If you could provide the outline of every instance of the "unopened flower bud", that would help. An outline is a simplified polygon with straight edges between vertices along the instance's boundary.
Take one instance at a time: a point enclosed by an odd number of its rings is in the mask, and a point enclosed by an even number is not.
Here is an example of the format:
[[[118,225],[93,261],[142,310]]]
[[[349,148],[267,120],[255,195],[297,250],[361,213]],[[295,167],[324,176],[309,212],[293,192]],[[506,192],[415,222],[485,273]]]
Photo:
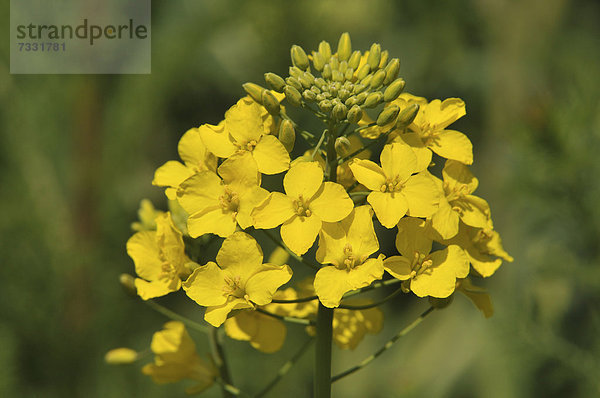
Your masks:
[[[344,101],[350,97],[351,93],[347,90],[342,88],[338,92],[338,98],[342,101]]]
[[[373,77],[373,74],[370,74],[365,77],[365,78],[360,81],[360,84],[367,86],[367,87],[370,86],[370,83]]]
[[[332,57],[329,62],[330,65],[332,70],[336,70],[339,69],[340,62],[339,62],[338,58],[334,57]]]
[[[419,110],[419,104],[411,104],[400,112],[396,124],[396,128],[401,129],[405,128],[413,122]]]
[[[356,70],[358,67],[360,63],[361,57],[361,52],[357,50],[353,52],[348,61],[348,66]]]
[[[399,112],[399,106],[398,106],[394,104],[383,109],[381,113],[379,115],[376,122],[378,126],[383,126],[390,123],[391,122],[398,116]]]
[[[331,57],[331,49],[330,44],[326,41],[321,41],[318,48],[318,52],[322,55],[326,63],[328,62]]]
[[[338,43],[337,51],[338,57],[340,61],[344,61],[348,60],[352,52],[351,40],[348,32],[344,32],[341,36]]]
[[[353,92],[354,94],[358,94],[364,91],[367,87],[368,86],[358,83],[360,84],[355,84],[353,88]]]
[[[294,87],[290,85],[286,85],[284,88],[284,93],[288,102],[292,105],[297,107],[301,106],[302,102],[302,100],[300,92]]]
[[[297,89],[297,90],[301,90],[303,89],[302,85],[297,78],[293,77],[290,76],[285,79],[287,84]]]
[[[349,81],[352,80],[354,73],[354,69],[350,67],[345,71],[344,76],[345,80]]]
[[[308,101],[312,102],[316,100],[317,96],[312,90],[304,90],[302,94],[303,98]]]
[[[266,89],[262,87],[261,86],[254,83],[249,82],[242,85],[247,94],[257,102],[261,104],[262,104],[262,93]]]
[[[262,94],[262,103],[269,113],[274,116],[278,116],[280,111],[280,106],[279,102],[272,93],[268,90],[264,90]]]
[[[362,110],[359,105],[353,105],[348,112],[347,117],[347,118],[350,123],[357,124],[361,119],[363,114]]]
[[[378,88],[382,85],[386,75],[385,70],[381,69],[374,74],[370,82],[370,87],[374,89]]]
[[[338,69],[342,74],[346,74],[345,73],[348,68],[348,63],[345,61],[341,61],[339,65]]]
[[[293,65],[303,70],[307,70],[309,66],[309,61],[307,56],[305,52],[301,47],[297,45],[293,45],[291,48],[291,58]]]
[[[266,83],[275,91],[281,93],[283,92],[283,89],[285,85],[286,84],[284,79],[275,73],[269,72],[264,75]]]
[[[365,100],[363,106],[367,108],[371,108],[376,106],[381,102],[383,98],[383,94],[379,92],[373,92],[369,94],[368,95]]]
[[[119,281],[121,285],[127,294],[133,297],[137,297],[137,290],[135,286],[135,279],[132,275],[124,273],[119,276]]]
[[[384,94],[384,100],[385,102],[389,102],[395,100],[400,94],[403,90],[405,86],[405,81],[401,78],[399,78],[394,81],[385,89]]]
[[[304,71],[296,66],[290,66],[289,69],[289,75],[295,78],[297,78],[303,75]]]
[[[105,359],[106,363],[113,365],[131,364],[136,361],[138,357],[138,353],[132,349],[126,348],[118,348],[108,351],[105,355]]]
[[[339,121],[345,119],[346,117],[347,112],[347,108],[344,104],[338,103],[340,104],[335,105],[332,111],[332,115],[334,119]]]
[[[288,152],[291,152],[293,149],[295,141],[295,130],[291,121],[284,118],[280,124],[278,133],[278,137],[280,141],[284,146]]]
[[[349,154],[349,150],[351,146],[351,144],[348,138],[341,136],[336,139],[334,145],[336,152],[338,156],[343,157]]]
[[[344,80],[344,76],[342,72],[336,69],[332,71],[332,80],[339,82],[343,82]]]
[[[379,44],[373,44],[369,50],[369,54],[367,58],[367,64],[370,66],[371,70],[375,70],[379,65],[381,57],[381,48]]]
[[[381,54],[380,61],[378,67],[379,68],[381,69],[384,68],[387,63],[389,55],[388,49],[381,52]]]
[[[308,89],[312,86],[312,82],[306,77],[303,75],[298,77],[298,80],[301,84],[303,88]]]
[[[397,78],[400,68],[400,63],[398,58],[393,58],[387,65],[385,68],[386,76],[384,80],[385,85],[389,84]]]
[[[366,99],[369,94],[366,92],[364,91],[356,95],[356,104],[360,105],[364,103]]]
[[[356,97],[357,96],[349,96],[344,102],[344,103],[347,107],[351,107],[357,104]]]
[[[358,71],[357,76],[358,80],[363,80],[370,72],[370,67],[368,64],[364,64]]]
[[[318,52],[313,51],[312,55],[312,59],[313,65],[316,70],[320,72],[323,68],[326,62],[322,54]]]
[[[323,78],[327,79],[331,79],[332,75],[332,69],[330,64],[326,64],[323,69],[322,74]]]
[[[333,106],[332,102],[329,100],[325,99],[318,103],[320,104],[318,105],[320,110],[325,113],[329,113],[332,110]]]

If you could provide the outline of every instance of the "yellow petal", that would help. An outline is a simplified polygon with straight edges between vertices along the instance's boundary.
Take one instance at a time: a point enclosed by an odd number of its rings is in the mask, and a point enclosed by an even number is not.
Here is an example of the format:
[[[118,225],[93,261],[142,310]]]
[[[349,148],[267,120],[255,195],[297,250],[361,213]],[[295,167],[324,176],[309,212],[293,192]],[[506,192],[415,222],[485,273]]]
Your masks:
[[[444,182],[450,191],[460,191],[464,185],[466,185],[467,191],[463,193],[469,194],[474,192],[478,186],[478,179],[472,174],[467,166],[459,161],[451,160],[446,160],[442,173]]]
[[[417,165],[414,172],[419,172],[424,170],[428,168],[431,163],[432,157],[432,153],[430,149],[423,143],[423,141],[417,133],[404,133],[399,135],[393,140],[396,142],[403,142],[411,147],[417,159]]]
[[[264,263],[262,271],[256,273],[248,279],[245,288],[246,293],[251,301],[259,305],[265,305],[271,302],[274,294],[278,288],[289,281],[292,276],[291,268],[287,265],[278,266]]]
[[[255,239],[251,236],[243,232],[238,232],[234,233],[225,240],[216,256],[216,260],[222,270],[226,270],[233,275],[241,277],[241,281],[245,282],[254,274],[262,270],[263,253],[261,248]]]
[[[152,184],[156,186],[177,187],[185,180],[194,174],[194,172],[178,161],[168,161],[156,170]]]
[[[349,166],[356,180],[372,191],[379,191],[386,182],[386,177],[382,168],[370,160],[361,160],[357,159],[349,163]]]
[[[208,207],[201,211],[191,214],[188,218],[187,225],[189,235],[194,238],[208,233],[212,233],[223,237],[227,237],[235,232],[237,224],[234,213],[224,210],[219,206],[214,206],[212,207]]]
[[[258,141],[263,133],[262,119],[261,114],[261,106],[254,102],[248,102],[241,99],[225,113],[225,129],[233,138],[237,144],[241,146],[251,141]]]
[[[129,348],[119,348],[108,351],[105,356],[105,361],[109,364],[117,365],[124,364],[129,364],[135,362],[138,358],[138,354],[136,351]]]
[[[260,172],[264,174],[277,174],[289,169],[290,167],[290,159],[289,154],[281,142],[275,137],[271,135],[264,135],[260,140],[252,152],[252,154]]]
[[[394,277],[400,280],[406,280],[410,279],[412,270],[411,265],[411,261],[405,257],[401,256],[392,256],[385,259],[383,263],[384,265],[384,269]]]
[[[226,320],[224,324],[224,328],[226,333],[230,338],[242,341],[249,341],[258,333],[259,324],[258,313],[254,311],[240,311],[234,316]]]
[[[253,222],[255,228],[266,229],[275,228],[291,218],[295,213],[292,199],[282,193],[276,192],[272,192],[266,199],[256,207],[254,209],[251,214]]]
[[[392,179],[398,178],[399,181],[403,182],[407,180],[409,176],[415,172],[417,168],[417,159],[411,147],[407,145],[399,143],[394,143],[384,146],[380,156],[381,166],[387,178]]]
[[[411,283],[410,288],[417,296],[421,297],[430,296],[438,298],[443,298],[447,297],[454,292],[456,283],[456,278],[458,274],[466,276],[468,273],[468,261],[462,250],[458,246],[452,245],[445,249],[434,252],[429,256],[433,263],[423,272],[414,277]]]
[[[347,241],[352,247],[353,253],[359,258],[364,260],[370,255],[379,250],[379,245],[372,221],[373,211],[369,205],[355,207],[354,212],[341,222],[346,230]]]
[[[269,193],[268,191],[258,186],[254,186],[247,189],[242,193],[240,195],[238,210],[236,217],[238,223],[243,230],[253,225],[253,222],[251,216],[252,211],[262,202],[268,197]]]
[[[321,186],[323,179],[323,171],[318,162],[299,162],[292,167],[287,173],[283,181],[284,188],[287,195],[295,199],[299,198],[301,195],[305,200],[311,198]]]
[[[342,264],[345,258],[344,251],[347,242],[346,235],[347,231],[343,227],[342,222],[330,223],[323,222],[319,235],[318,248],[316,254],[316,260],[322,264],[332,264],[338,266]],[[351,213],[349,217],[353,217],[355,213]]]
[[[260,321],[258,331],[251,341],[251,345],[258,350],[265,353],[273,353],[279,351],[283,345],[286,337],[287,330],[284,323],[272,317],[260,314]]]
[[[473,159],[472,144],[467,136],[460,132],[452,130],[445,130],[438,133],[432,141],[428,145],[430,149],[443,158],[455,160],[468,165],[473,164]]]
[[[182,285],[185,292],[190,298],[200,305],[205,306],[215,306],[224,304],[227,300],[227,296],[224,291],[226,284],[224,280],[225,273],[213,262],[208,262],[206,265],[197,267],[194,271]]]
[[[432,215],[437,211],[440,197],[440,193],[429,172],[425,171],[410,177],[406,182],[401,192],[405,197],[408,204],[408,215],[415,217],[428,217]]]
[[[217,159],[213,154],[209,152],[200,135],[197,128],[191,128],[181,138],[178,144],[178,151],[180,158],[184,161],[186,166],[193,169],[195,171],[202,171],[206,170],[215,172],[217,165]]]
[[[442,130],[466,114],[465,105],[464,101],[459,98],[447,98],[443,102],[438,99],[431,101],[427,106],[422,109],[423,117],[428,121],[431,126],[436,126],[434,127]]]
[[[128,255],[131,257],[134,262],[137,275],[147,280],[154,280],[158,279],[162,272],[162,263],[159,258],[159,250],[156,241],[156,231],[141,231],[133,235],[127,242],[126,246]]]
[[[234,154],[237,149],[228,133],[224,129],[223,123],[217,126],[205,124],[198,128],[198,132],[203,142],[210,152],[221,158],[227,158]]]
[[[372,206],[378,219],[383,226],[387,228],[393,228],[406,213],[408,209],[408,203],[404,195],[401,193],[396,192],[392,193],[385,193],[377,191],[372,191],[367,198],[368,203]]]
[[[156,219],[157,226],[156,235],[157,242],[160,250],[165,259],[175,267],[180,267],[185,263],[189,261],[184,251],[185,249],[182,234],[175,226],[172,220],[170,213],[165,213],[158,216]]]
[[[293,216],[292,218],[284,223],[281,228],[281,236],[283,241],[295,254],[300,255],[304,254],[313,244],[317,236],[322,224],[321,219],[314,214],[309,217]]]
[[[323,221],[328,222],[334,222],[339,221],[346,217],[352,210],[355,205],[348,195],[344,187],[339,184],[331,182],[324,182],[314,196],[310,200],[309,205],[309,209]]]
[[[468,195],[452,202],[452,206],[458,207],[460,210],[460,219],[466,224],[473,227],[482,228],[493,228],[492,221],[490,215],[490,208],[488,203],[483,199],[473,195]]]
[[[468,279],[463,279],[458,287],[458,291],[462,292],[484,315],[486,319],[492,316],[494,311],[492,302],[489,294],[483,289],[472,284],[472,282]]]
[[[206,171],[197,174],[189,178],[181,184],[178,194],[178,201],[183,208],[190,214],[206,209],[208,207],[216,206],[220,204],[219,196],[223,195],[224,189],[220,178],[213,172]]]
[[[163,296],[167,294],[178,290],[181,286],[181,281],[178,279],[167,282],[160,280],[147,281],[143,279],[137,278],[135,280],[135,287],[138,295],[144,300],[150,299]]]
[[[459,214],[452,210],[452,208],[444,196],[440,198],[440,201],[438,210],[431,218],[431,225],[433,229],[439,233],[442,239],[449,239],[455,236],[459,230]]]
[[[260,174],[256,164],[251,154],[246,151],[240,151],[233,155],[219,166],[218,170],[218,174],[222,177],[223,181],[226,185],[231,185],[237,188],[241,186],[245,187],[260,184]]]
[[[425,221],[417,218],[409,217],[401,219],[398,225],[398,233],[396,237],[395,244],[399,253],[408,258],[411,258],[415,252],[422,254],[426,254],[430,253],[432,246],[432,240],[427,235]]]
[[[231,311],[252,308],[252,305],[250,304],[244,299],[232,297],[229,297],[226,303],[216,306],[211,306],[207,308],[205,314],[204,319],[210,324],[215,327],[218,327],[222,325]]]

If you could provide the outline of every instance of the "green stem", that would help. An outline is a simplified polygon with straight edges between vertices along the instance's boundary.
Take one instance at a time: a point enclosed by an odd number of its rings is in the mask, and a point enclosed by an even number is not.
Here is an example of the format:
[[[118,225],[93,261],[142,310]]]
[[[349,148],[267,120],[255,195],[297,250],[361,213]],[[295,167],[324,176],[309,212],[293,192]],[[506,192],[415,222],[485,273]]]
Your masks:
[[[143,302],[157,312],[173,320],[179,321],[185,324],[188,328],[208,334],[209,332],[209,327],[202,325],[176,313],[169,309],[151,300],[147,300]]]
[[[367,196],[372,192],[370,191],[362,191],[358,192],[353,192],[349,193],[349,195],[352,199],[352,197],[363,196]]]
[[[311,161],[314,160],[315,157],[323,143],[328,131],[326,130],[324,130],[320,138],[311,155]]]
[[[347,293],[343,296],[343,299],[345,299],[356,295],[382,287],[391,285],[402,282],[403,281],[393,278],[395,279],[389,279],[385,281],[378,281],[373,283],[372,285],[361,288]]]
[[[255,396],[255,398],[259,398],[265,395],[280,381],[282,377],[286,375],[289,371],[295,364],[303,355],[315,339],[311,338],[306,341],[290,360],[285,363],[278,371],[274,379],[268,384],[259,392]]]
[[[357,365],[351,368],[332,377],[331,380],[332,383],[339,380],[360,370],[364,368],[384,352],[388,349],[399,339],[404,336],[408,333],[424,320],[426,316],[433,312],[434,308],[430,307],[424,312],[415,320],[392,338],[384,345],[380,349]]]
[[[288,300],[284,299],[272,299],[272,303],[284,304],[301,303],[312,301],[318,299],[318,296],[314,295],[315,296],[310,296],[296,299],[292,299]]]
[[[290,249],[280,240],[275,237],[270,231],[266,230],[262,230],[266,236],[276,244],[288,252],[289,255],[298,261],[308,266],[314,270],[319,270],[320,266],[311,263],[302,257],[297,255]]]
[[[373,308],[381,305],[397,296],[402,293],[402,288],[398,288],[398,289],[383,299],[377,302],[368,304],[360,305],[350,305],[340,304],[339,308],[353,310],[363,310]]]
[[[230,398],[235,395],[228,386],[232,386],[231,376],[228,368],[223,349],[218,332],[218,328],[211,328],[211,332],[209,335],[209,339],[212,350],[212,354],[215,365],[220,375],[222,394],[223,398]]]
[[[306,326],[313,325],[314,325],[314,322],[308,319],[286,316],[279,315],[274,313],[272,313],[261,308],[256,308],[256,311],[265,315],[284,321],[292,323],[301,324]]]
[[[332,360],[331,356],[332,346],[332,324],[334,312],[333,308],[328,308],[319,303],[318,314],[317,312],[316,334],[314,388],[314,398],[331,398],[331,364]]]

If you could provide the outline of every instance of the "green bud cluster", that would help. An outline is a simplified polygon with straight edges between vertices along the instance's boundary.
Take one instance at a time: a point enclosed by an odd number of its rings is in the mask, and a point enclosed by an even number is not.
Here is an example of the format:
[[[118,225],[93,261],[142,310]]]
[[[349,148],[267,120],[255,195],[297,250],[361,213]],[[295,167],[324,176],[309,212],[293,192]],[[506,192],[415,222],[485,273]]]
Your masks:
[[[361,118],[365,109],[388,103],[396,99],[404,89],[405,83],[403,79],[398,77],[400,66],[399,60],[395,58],[388,60],[388,51],[382,51],[379,44],[373,44],[369,50],[366,62],[361,65],[362,53],[357,50],[353,51],[349,33],[342,34],[339,40],[336,53],[332,53],[330,44],[324,40],[319,44],[317,52],[313,50],[310,57],[299,45],[293,45],[290,52],[292,63],[288,77],[284,78],[274,73],[265,73],[265,80],[268,86],[276,92],[284,93],[289,104],[299,107],[314,104],[322,114],[326,114],[329,119],[338,122],[345,121],[356,124]],[[382,125],[398,116],[398,107],[390,109],[385,107],[377,119],[377,123]],[[249,92],[254,97],[262,96],[260,102],[265,105],[269,102],[262,92],[253,95]],[[277,109],[268,110],[273,114]],[[274,108],[274,104],[269,104]]]

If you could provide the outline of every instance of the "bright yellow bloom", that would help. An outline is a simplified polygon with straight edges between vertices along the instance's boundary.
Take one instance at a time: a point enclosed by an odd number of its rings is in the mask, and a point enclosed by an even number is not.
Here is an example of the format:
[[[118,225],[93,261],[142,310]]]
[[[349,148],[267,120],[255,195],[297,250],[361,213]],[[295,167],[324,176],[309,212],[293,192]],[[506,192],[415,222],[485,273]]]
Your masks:
[[[250,213],[254,207],[267,197],[268,192],[259,186],[260,182],[260,176],[252,159],[245,156],[234,156],[221,164],[218,169],[219,175],[208,171],[199,173],[191,177],[182,183],[178,192],[179,203],[189,214],[187,225],[190,236],[197,237],[207,233],[212,233],[224,237],[231,235],[239,224],[242,229],[248,228],[251,224]]]
[[[428,172],[418,168],[417,159],[410,146],[398,143],[394,143],[385,146],[380,155],[381,167],[369,160],[355,160],[350,164],[350,168],[358,181],[372,191],[367,198],[368,203],[372,206],[381,224],[387,228],[393,228],[404,215],[408,214],[415,217],[429,217],[437,210],[439,199],[439,191],[432,177]]]
[[[280,173],[288,169],[290,164],[289,154],[281,142],[271,134],[272,124],[264,123],[269,119],[264,119],[264,108],[247,97],[241,99],[225,113],[225,122],[217,126],[205,124],[198,129],[202,139],[211,152],[222,158],[228,158],[236,154],[250,157],[256,164],[259,171],[264,174],[275,174]]]
[[[487,318],[491,317],[494,311],[492,302],[490,296],[485,289],[472,284],[471,280],[467,278],[457,281],[457,286],[456,290],[465,295],[483,314]]]
[[[175,200],[177,189],[183,181],[195,174],[204,171],[216,171],[217,163],[217,158],[211,153],[207,149],[200,136],[198,128],[192,128],[185,133],[181,138],[178,144],[178,152],[184,163],[176,161],[169,161],[156,170],[152,184],[158,186],[162,186],[167,187],[165,191],[166,196],[171,200]]]
[[[400,256],[393,256],[385,259],[384,264],[385,270],[399,280],[407,281],[404,286],[420,297],[430,296],[438,298],[446,298],[454,292],[457,278],[465,278],[469,271],[469,262],[464,252],[458,245],[450,245],[445,249],[430,253],[432,248],[432,240],[426,236],[425,220],[408,217],[402,219],[398,225],[398,233],[395,244]]]
[[[169,213],[165,213],[156,217],[157,231],[144,231],[138,232],[127,241],[127,252],[134,262],[137,275],[141,278],[135,279],[135,286],[140,297],[145,300],[161,296],[180,289],[182,280],[190,274],[190,269],[197,265],[187,257],[184,251],[184,245],[181,232],[175,227]]]
[[[451,124],[466,114],[464,102],[458,98],[448,98],[443,101],[436,99],[428,103],[426,99],[403,92],[392,104],[399,105],[401,110],[414,103],[420,104],[420,109],[412,124],[408,126],[409,133],[399,133],[397,140],[402,140],[411,146],[420,147],[425,146],[443,158],[455,160],[468,165],[473,164],[472,144],[467,136],[460,132],[445,129]]]
[[[130,227],[135,231],[156,230],[156,217],[164,213],[163,211],[157,210],[149,199],[143,199],[140,203],[140,207],[138,210],[138,217],[139,221],[133,222]]]
[[[474,228],[461,223],[458,234],[453,238],[443,242],[446,244],[452,244],[459,245],[465,252],[472,266],[479,275],[486,277],[492,276],[502,263],[502,259],[512,263],[513,259],[503,248],[499,234],[495,230],[487,229]]]
[[[436,181],[444,193],[440,200],[439,209],[431,218],[431,227],[438,232],[443,239],[448,239],[456,235],[459,229],[459,220],[472,227],[492,229],[493,227],[488,203],[482,198],[472,195],[478,185],[478,181],[464,164],[451,160],[447,160],[442,172],[443,176],[443,184],[436,177]]]
[[[295,254],[302,255],[312,246],[321,228],[323,222],[336,222],[342,220],[352,211],[353,203],[345,190],[341,185],[331,182],[323,182],[323,171],[318,162],[299,162],[290,169],[284,178],[283,183],[286,194],[273,192],[258,206],[252,212],[253,225],[257,228],[266,229],[274,228],[282,224],[281,231],[282,240]]]
[[[189,395],[201,392],[212,385],[217,376],[217,372],[212,364],[204,361],[197,355],[195,344],[187,332],[183,323],[172,321],[165,324],[163,330],[154,333],[151,344],[151,349],[155,356],[154,363],[147,364],[142,369],[143,373],[152,377],[153,381],[158,384],[172,383],[187,379],[197,382],[198,384],[185,390]]]
[[[379,249],[379,245],[372,221],[373,212],[369,206],[361,206],[356,208],[342,221],[335,223],[324,223],[319,235],[319,245],[316,255],[316,260],[323,264],[333,264],[320,269],[316,274],[314,281],[315,291],[323,305],[331,308],[339,306],[342,296],[348,292],[368,285],[375,280],[381,279],[384,270],[383,265],[383,256],[376,258],[368,258]]]
[[[226,319],[228,314],[234,310],[253,308],[257,305],[265,305],[271,302],[273,295],[279,287],[290,280],[292,272],[289,266],[285,265],[279,266],[267,263],[263,264],[263,253],[255,239],[243,232],[237,232],[226,238],[216,257],[217,263],[210,262],[203,266],[196,268],[183,285],[188,296],[199,304],[206,307],[205,320],[215,327],[220,326]]]

